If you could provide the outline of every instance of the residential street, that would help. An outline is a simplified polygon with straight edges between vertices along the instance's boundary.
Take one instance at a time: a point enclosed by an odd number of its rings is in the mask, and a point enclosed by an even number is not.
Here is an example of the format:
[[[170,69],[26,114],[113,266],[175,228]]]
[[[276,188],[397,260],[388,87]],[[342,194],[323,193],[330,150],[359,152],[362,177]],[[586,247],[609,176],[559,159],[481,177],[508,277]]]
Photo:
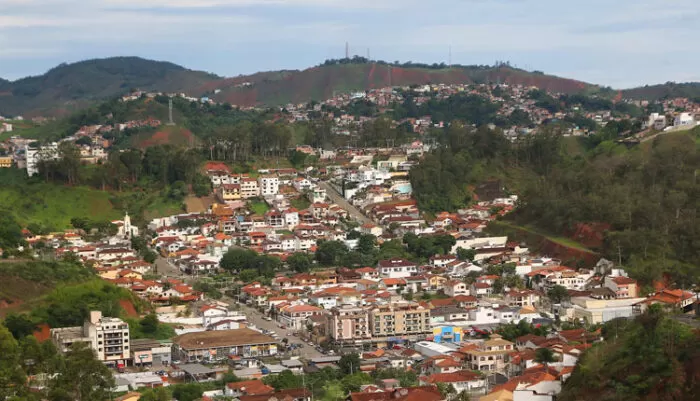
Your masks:
[[[326,190],[327,196],[336,204],[347,211],[351,217],[355,218],[361,224],[370,223],[374,223],[358,210],[355,206],[350,203],[339,194],[331,185],[326,182],[320,182],[319,185]]]
[[[303,344],[303,348],[292,351],[292,357],[297,355],[303,358],[308,359],[323,356],[323,355],[315,349],[316,345],[309,345],[293,334],[294,330],[282,329],[276,321],[268,321],[263,319],[263,315],[258,311],[246,305],[241,304],[237,304],[242,312],[246,315],[248,322],[253,324],[258,328],[273,331],[279,336],[280,340],[287,338],[290,344]]]

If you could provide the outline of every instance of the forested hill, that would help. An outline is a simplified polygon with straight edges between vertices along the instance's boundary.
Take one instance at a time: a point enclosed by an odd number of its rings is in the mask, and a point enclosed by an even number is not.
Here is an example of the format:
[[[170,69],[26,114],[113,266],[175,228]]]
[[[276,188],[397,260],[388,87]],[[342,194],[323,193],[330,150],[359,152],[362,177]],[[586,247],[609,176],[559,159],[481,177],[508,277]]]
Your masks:
[[[688,400],[697,399],[697,395],[700,390],[700,332],[674,320],[657,309],[660,305],[654,305],[650,311],[632,321],[621,318],[606,323],[601,331],[606,341],[594,345],[584,353],[570,378],[566,382],[557,400],[564,401],[609,400],[644,401]]]
[[[133,88],[167,92],[184,91],[188,92],[220,77],[200,71],[189,70],[172,63],[148,60],[136,57],[115,57],[111,58],[90,60],[69,64],[61,64],[42,75],[24,78],[11,82],[0,79],[0,115],[6,116],[23,115],[53,115],[66,114],[89,105],[95,101],[127,93]]]
[[[642,87],[634,88],[622,91],[623,97],[632,99],[647,100],[656,100],[669,98],[670,99],[680,97],[694,99],[697,101],[700,100],[700,82],[678,83],[668,82],[668,83],[656,85],[647,85]]]
[[[475,130],[453,124],[439,141],[451,146],[439,149],[411,170],[411,180],[416,198],[422,210],[437,212],[462,208],[475,199],[473,187],[489,179],[499,179],[508,190],[519,194],[521,204],[509,222],[512,226],[528,227],[557,236],[572,236],[580,224],[604,225],[603,242],[594,245],[603,255],[613,260],[621,259],[631,276],[647,286],[667,272],[681,289],[700,281],[700,214],[700,187],[697,176],[700,166],[700,130],[662,135],[651,141],[632,146],[604,139],[605,132],[586,138],[563,138],[555,133],[544,132],[514,144],[483,128]],[[575,265],[578,261],[565,261]]]

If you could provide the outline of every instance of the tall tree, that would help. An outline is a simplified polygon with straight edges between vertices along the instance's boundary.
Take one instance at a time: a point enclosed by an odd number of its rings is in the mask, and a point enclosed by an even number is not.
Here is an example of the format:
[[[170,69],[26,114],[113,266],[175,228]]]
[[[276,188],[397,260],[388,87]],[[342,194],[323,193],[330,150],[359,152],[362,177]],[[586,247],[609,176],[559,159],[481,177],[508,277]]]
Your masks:
[[[111,390],[115,385],[114,378],[110,369],[103,363],[95,358],[95,352],[86,343],[75,343],[65,355],[64,366],[60,369],[60,373],[52,380],[49,398],[53,401],[73,400],[82,401],[105,400],[109,397]]]
[[[26,379],[24,371],[21,368],[21,354],[19,345],[17,341],[6,327],[0,323],[0,399],[15,400],[21,400],[26,391]]]

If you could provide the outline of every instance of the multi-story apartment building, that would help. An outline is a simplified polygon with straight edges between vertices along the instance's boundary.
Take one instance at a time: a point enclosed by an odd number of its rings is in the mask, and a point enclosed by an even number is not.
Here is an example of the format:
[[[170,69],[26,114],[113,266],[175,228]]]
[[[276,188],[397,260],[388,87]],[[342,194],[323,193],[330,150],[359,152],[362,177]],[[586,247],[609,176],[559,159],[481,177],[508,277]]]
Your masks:
[[[101,311],[91,311],[88,319],[82,327],[72,327],[51,329],[51,337],[61,352],[66,352],[74,344],[80,342],[86,343],[90,345],[96,353],[98,359],[108,364],[117,365],[125,365],[131,358],[129,325],[119,318],[103,317]]]
[[[540,295],[536,292],[532,290],[519,290],[513,289],[505,294],[505,301],[511,306],[517,306],[521,307],[528,306],[535,306],[540,300]]]
[[[28,146],[25,149],[26,164],[27,174],[31,177],[39,172],[39,162],[46,160],[58,160],[58,144],[54,142],[48,145],[43,146],[39,148],[32,148]]]
[[[430,310],[412,302],[401,302],[378,306],[369,311],[370,332],[373,337],[389,337],[411,335],[418,335],[432,332],[430,317]]]
[[[323,309],[312,305],[290,305],[281,308],[277,316],[278,322],[287,326],[288,328],[296,330],[301,330],[305,329],[306,324],[311,316],[319,315],[323,314]]]
[[[328,333],[333,340],[338,343],[355,343],[370,340],[372,336],[370,332],[369,319],[369,311],[363,308],[349,305],[342,305],[344,306],[331,308],[328,317]]]
[[[221,184],[218,189],[217,194],[220,200],[224,202],[229,201],[233,201],[241,199],[241,188],[240,184]]]
[[[279,178],[275,175],[265,175],[267,176],[262,176],[258,178],[258,182],[260,190],[261,196],[271,196],[276,195],[279,191]]]
[[[242,198],[248,198],[255,197],[260,195],[260,191],[257,179],[251,178],[242,178],[240,184],[240,192]]]
[[[489,340],[486,340],[479,344],[479,349],[467,350],[467,356],[466,361],[469,369],[485,372],[504,372],[507,366],[508,357],[514,350],[514,343],[506,340],[502,339],[500,335],[493,334]]]

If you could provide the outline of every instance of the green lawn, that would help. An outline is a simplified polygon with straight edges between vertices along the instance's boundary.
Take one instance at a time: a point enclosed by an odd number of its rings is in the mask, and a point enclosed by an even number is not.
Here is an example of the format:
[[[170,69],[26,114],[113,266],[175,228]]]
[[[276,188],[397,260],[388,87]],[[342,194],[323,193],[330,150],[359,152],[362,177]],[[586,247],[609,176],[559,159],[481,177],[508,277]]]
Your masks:
[[[299,197],[291,199],[290,202],[291,206],[301,211],[302,210],[308,209],[311,204],[309,200],[306,197],[302,196],[303,197]]]
[[[253,211],[254,214],[259,215],[263,215],[269,210],[269,206],[263,201],[251,201],[248,206],[251,211]]]

